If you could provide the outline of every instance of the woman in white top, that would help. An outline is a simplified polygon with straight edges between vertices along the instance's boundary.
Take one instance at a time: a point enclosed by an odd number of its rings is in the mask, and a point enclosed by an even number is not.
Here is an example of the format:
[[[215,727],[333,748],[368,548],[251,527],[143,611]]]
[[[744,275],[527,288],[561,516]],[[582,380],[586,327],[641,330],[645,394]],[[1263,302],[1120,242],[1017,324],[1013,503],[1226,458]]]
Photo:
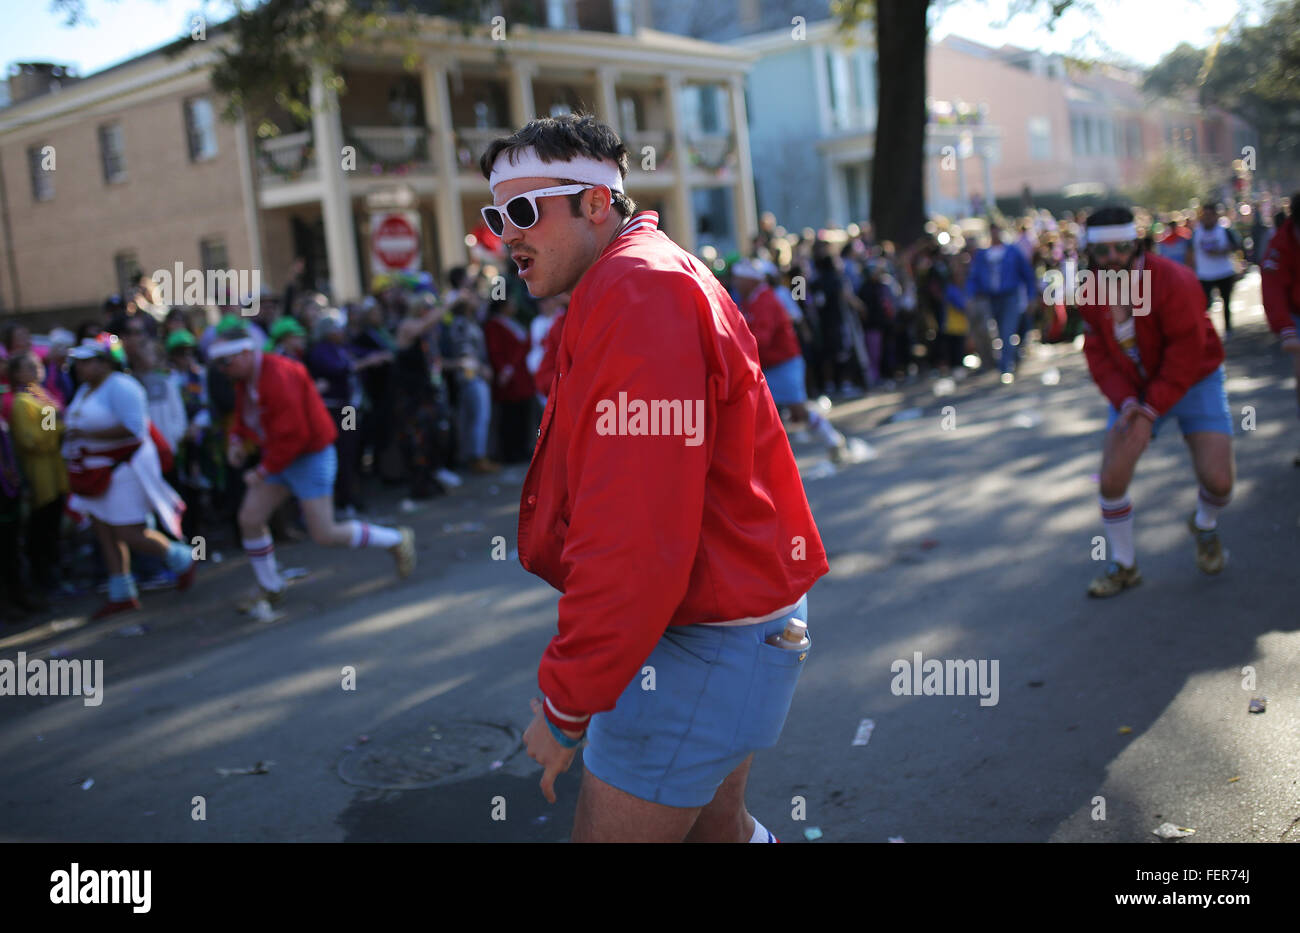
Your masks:
[[[64,458],[88,469],[112,468],[107,487],[100,495],[70,495],[67,508],[92,518],[109,576],[108,601],[91,617],[95,619],[140,607],[136,585],[130,571],[131,549],[163,558],[168,570],[178,576],[178,589],[187,589],[193,580],[195,566],[189,546],[145,527],[150,513],[155,512],[174,537],[180,538],[179,516],[184,507],[178,495],[163,481],[157,451],[151,438],[144,390],[134,379],[118,371],[122,352],[115,336],[101,335],[69,350],[69,358],[74,361],[79,386],[65,414]]]
[[[1219,205],[1204,205],[1201,210],[1200,223],[1193,231],[1192,245],[1197,276],[1205,293],[1207,313],[1212,302],[1212,293],[1217,288],[1223,303],[1224,328],[1225,336],[1231,335],[1230,298],[1236,276],[1233,254],[1239,247],[1235,242],[1229,227],[1221,224],[1219,220]]]

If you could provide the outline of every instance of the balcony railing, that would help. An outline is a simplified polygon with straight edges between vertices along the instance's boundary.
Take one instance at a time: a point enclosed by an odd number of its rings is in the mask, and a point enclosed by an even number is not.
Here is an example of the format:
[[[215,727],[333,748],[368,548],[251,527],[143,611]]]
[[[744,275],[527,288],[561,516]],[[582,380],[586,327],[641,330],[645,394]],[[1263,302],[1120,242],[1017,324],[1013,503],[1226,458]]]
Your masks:
[[[736,163],[736,145],[734,136],[729,133],[695,133],[687,135],[686,146],[691,166],[711,172],[719,173],[724,169]]]
[[[402,175],[421,172],[432,172],[435,166],[430,151],[428,130],[423,127],[373,127],[351,126],[344,129],[345,142],[355,148],[357,155],[357,170],[363,174],[384,175]]]
[[[258,146],[258,162],[262,183],[272,185],[316,178],[316,164],[311,131],[302,131],[295,133],[274,137],[261,141]]]
[[[653,151],[654,164],[656,168],[670,167],[672,162],[671,134],[665,130],[639,130],[626,133],[622,137],[629,154],[629,163],[632,170],[640,170],[647,155],[646,146]]]
[[[457,162],[461,172],[477,172],[480,157],[492,141],[498,138],[512,135],[512,130],[505,128],[462,128],[455,131]]]

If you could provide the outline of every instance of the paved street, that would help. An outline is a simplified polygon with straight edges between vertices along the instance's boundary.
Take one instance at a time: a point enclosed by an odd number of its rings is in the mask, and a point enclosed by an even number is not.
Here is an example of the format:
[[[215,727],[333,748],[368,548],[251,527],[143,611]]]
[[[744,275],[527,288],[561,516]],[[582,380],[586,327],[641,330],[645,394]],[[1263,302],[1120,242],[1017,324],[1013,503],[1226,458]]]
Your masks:
[[[817,826],[826,841],[1156,841],[1151,829],[1166,821],[1198,830],[1187,842],[1300,839],[1300,606],[1295,579],[1300,542],[1300,437],[1289,363],[1265,329],[1255,280],[1239,287],[1238,333],[1228,345],[1229,396],[1240,427],[1243,406],[1254,406],[1256,430],[1238,433],[1236,498],[1219,523],[1231,560],[1218,579],[1200,576],[1185,523],[1197,493],[1185,447],[1171,426],[1147,452],[1133,488],[1142,586],[1111,601],[1086,600],[1094,536],[1102,534],[1094,484],[1106,407],[1074,348],[1035,348],[1013,387],[985,373],[936,396],[932,380],[836,407],[836,422],[874,445],[879,458],[805,483],[832,565],[809,599],[813,649],[780,745],[758,757],[750,779],[750,810],[785,841]],[[280,563],[314,570],[292,593],[287,617],[267,626],[243,620],[227,604],[252,581],[242,556],[204,565],[192,594],[146,593],[143,614],[84,625],[84,612],[0,641],[0,657],[102,658],[107,682],[102,706],[86,707],[80,698],[0,697],[0,837],[5,840],[194,841],[565,840],[577,794],[579,766],[557,784],[560,803],[548,807],[537,788],[538,769],[514,746],[536,688],[536,663],[553,628],[557,594],[510,559],[492,560],[494,535],[513,550],[520,470],[499,480],[476,479],[415,515],[420,564],[414,579],[397,585],[385,553],[329,552],[304,544],[280,549]],[[978,696],[895,696],[891,663],[922,657],[998,662],[998,703],[982,707]],[[851,744],[862,719],[876,724],[866,746]],[[790,820],[795,796],[805,797],[807,821]],[[800,446],[801,466],[815,470],[819,452]],[[1246,711],[1255,694],[1269,698],[1264,715]],[[136,638],[116,633],[137,621],[149,630]],[[263,762],[266,774],[220,775]],[[195,796],[204,798],[206,820],[191,819]],[[1256,690],[1242,689],[1245,666],[1254,667]],[[341,688],[348,667],[355,669],[355,691]],[[945,405],[956,426],[944,431]]]

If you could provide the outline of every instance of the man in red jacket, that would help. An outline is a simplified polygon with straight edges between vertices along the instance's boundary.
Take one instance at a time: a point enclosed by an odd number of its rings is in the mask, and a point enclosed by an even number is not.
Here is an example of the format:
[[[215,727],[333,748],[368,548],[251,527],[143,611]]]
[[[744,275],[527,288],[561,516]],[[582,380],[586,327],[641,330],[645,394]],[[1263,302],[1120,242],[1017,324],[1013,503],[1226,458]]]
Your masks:
[[[572,293],[537,445],[520,499],[519,550],[522,565],[559,589],[558,630],[542,657],[533,721],[523,736],[529,755],[543,765],[542,792],[552,802],[555,776],[568,768],[584,735],[588,741],[572,839],[576,841],[769,841],[770,835],[744,808],[744,786],[754,751],[777,743],[807,651],[767,643],[807,621],[807,592],[829,567],[776,409],[763,383],[755,342],[739,312],[709,269],[658,231],[655,212],[637,213],[623,190],[629,155],[616,133],[587,115],[540,119],[489,146],[479,162],[494,197],[484,219],[499,233],[533,297]]]
[[[282,600],[286,585],[276,566],[271,535],[267,523],[273,511],[292,495],[297,495],[311,538],[319,545],[337,547],[376,547],[388,549],[396,561],[399,577],[409,576],[415,565],[414,534],[410,528],[394,529],[358,521],[335,523],[333,515],[333,490],[337,468],[334,423],[305,367],[294,359],[264,352],[241,328],[226,330],[208,351],[211,364],[225,371],[236,385],[236,403],[227,456],[232,467],[243,467],[249,445],[261,447],[261,458],[256,468],[244,470],[246,490],[238,515],[244,546],[259,586],[240,607],[266,619]]]
[[[1189,447],[1199,484],[1198,508],[1188,519],[1188,528],[1197,541],[1197,566],[1209,575],[1221,572],[1226,558],[1216,531],[1218,513],[1229,502],[1233,485],[1232,420],[1224,387],[1223,347],[1204,309],[1204,297],[1195,274],[1186,266],[1141,250],[1131,211],[1123,207],[1104,207],[1090,215],[1087,226],[1088,257],[1094,288],[1081,291],[1080,311],[1085,321],[1085,354],[1094,380],[1111,405],[1100,476],[1100,505],[1110,551],[1109,569],[1090,584],[1089,596],[1110,597],[1142,582],[1135,561],[1132,505],[1126,493],[1139,458],[1165,421],[1175,417]],[[1126,288],[1110,288],[1099,273],[1124,276]]]
[[[1261,268],[1262,297],[1269,327],[1280,338],[1282,350],[1290,354],[1296,375],[1297,412],[1300,416],[1300,338],[1296,335],[1300,326],[1300,228],[1297,224],[1297,213],[1300,209],[1300,190],[1291,195],[1288,219],[1278,228],[1269,242]],[[1300,454],[1294,458],[1294,465],[1300,468]]]

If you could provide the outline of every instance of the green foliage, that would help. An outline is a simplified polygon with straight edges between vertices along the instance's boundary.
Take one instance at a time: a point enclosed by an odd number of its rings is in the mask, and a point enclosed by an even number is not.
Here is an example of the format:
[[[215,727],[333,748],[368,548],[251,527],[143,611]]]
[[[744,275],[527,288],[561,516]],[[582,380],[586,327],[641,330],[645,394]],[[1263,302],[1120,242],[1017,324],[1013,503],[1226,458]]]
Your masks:
[[[1260,133],[1261,153],[1258,168],[1262,174],[1282,177],[1300,157],[1300,0],[1275,0],[1266,7],[1266,17],[1259,26],[1245,26],[1238,22],[1205,51],[1182,44],[1167,55],[1153,68],[1143,88],[1152,94],[1172,96],[1194,93],[1202,106],[1216,105],[1249,121]]]
[[[1142,182],[1129,194],[1134,202],[1153,212],[1184,210],[1192,200],[1203,198],[1212,186],[1212,181],[1198,164],[1176,149],[1168,149],[1150,164]]]

